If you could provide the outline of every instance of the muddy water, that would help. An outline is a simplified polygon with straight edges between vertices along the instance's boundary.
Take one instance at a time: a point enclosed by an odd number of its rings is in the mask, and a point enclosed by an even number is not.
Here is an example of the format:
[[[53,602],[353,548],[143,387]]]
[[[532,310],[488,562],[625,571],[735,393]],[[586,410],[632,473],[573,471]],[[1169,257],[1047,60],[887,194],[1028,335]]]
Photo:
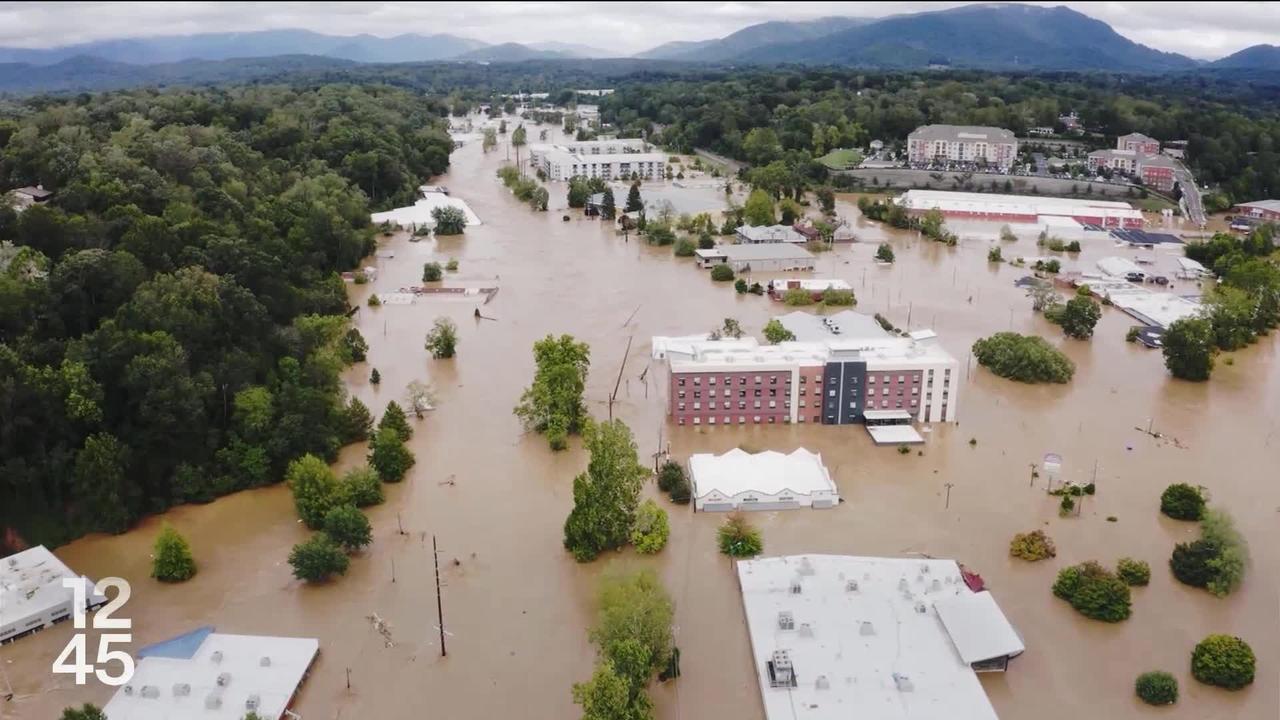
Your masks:
[[[594,580],[610,562],[646,563],[661,571],[676,602],[684,677],[654,690],[660,718],[763,717],[739,599],[729,564],[714,551],[717,517],[672,508],[672,540],[661,556],[640,560],[629,551],[584,567],[561,550],[561,524],[571,505],[571,480],[587,461],[579,447],[553,455],[540,437],[525,435],[510,410],[533,372],[530,344],[548,333],[571,333],[593,348],[587,403],[602,418],[630,335],[634,338],[614,412],[630,424],[645,455],[666,442],[677,459],[697,451],[807,447],[823,454],[848,502],[836,510],[757,514],[770,554],[814,552],[956,557],[983,574],[1029,647],[1006,674],[982,679],[1002,718],[1145,717],[1274,719],[1280,711],[1280,633],[1277,556],[1280,371],[1274,338],[1239,353],[1205,385],[1169,381],[1158,355],[1122,341],[1129,318],[1108,308],[1091,343],[1060,340],[1011,283],[1026,272],[985,262],[990,227],[966,227],[960,247],[948,248],[855,219],[862,243],[821,254],[818,273],[852,282],[862,311],[883,313],[900,326],[934,327],[962,363],[976,338],[1008,328],[1052,337],[1078,364],[1075,380],[1068,386],[1028,387],[1001,380],[972,365],[965,372],[957,426],[933,428],[922,456],[874,448],[860,427],[676,428],[665,423],[659,366],[648,361],[648,337],[706,330],[733,316],[755,334],[779,308],[763,298],[738,296],[666,249],[625,241],[595,221],[532,213],[503,189],[493,174],[505,155],[469,145],[455,152],[452,172],[441,180],[484,220],[461,237],[411,244],[403,235],[383,240],[398,256],[370,261],[382,270],[375,284],[351,287],[371,360],[347,372],[350,391],[377,411],[416,378],[435,385],[440,407],[416,425],[414,470],[371,514],[376,541],[342,580],[308,588],[290,578],[288,547],[305,536],[283,487],[247,492],[165,515],[192,541],[201,574],[172,588],[146,579],[157,517],[122,537],[88,537],[58,550],[71,566],[92,576],[120,575],[134,583],[129,611],[139,645],[206,623],[226,632],[316,636],[323,653],[295,708],[306,718],[574,717],[569,685],[589,676],[593,655],[586,639]],[[1194,537],[1194,528],[1158,515],[1158,493],[1174,480],[1203,484],[1235,517],[1254,548],[1250,573],[1240,592],[1224,600],[1178,585],[1164,568],[1173,543]],[[1134,591],[1134,616],[1118,626],[1083,620],[1048,591],[1057,568],[1091,558],[1111,563],[1124,554],[1145,559],[1153,566],[1152,584]],[[73,703],[107,701],[110,689],[50,679],[48,665],[72,632],[65,625],[0,649],[0,658],[17,695],[4,717],[44,719]],[[1201,686],[1189,677],[1189,653],[1200,637],[1217,631],[1245,636],[1259,655],[1258,682],[1232,694]],[[431,299],[409,306],[363,307],[367,295],[418,282],[423,261],[460,260],[451,282],[501,285],[477,321],[470,302]],[[1069,479],[1096,477],[1099,491],[1077,518],[1059,519],[1055,500],[1030,484],[1029,466],[1050,450],[1063,454]],[[1176,673],[1184,690],[1178,707],[1154,711],[1133,699],[1133,677],[1155,667]],[[1057,559],[1032,565],[1006,557],[1010,536],[1044,527],[1060,548]],[[461,341],[457,359],[435,362],[421,348],[425,331],[442,314],[459,324]],[[431,536],[441,547],[448,657],[438,654]],[[876,241],[893,242],[899,262],[887,269],[870,263]],[[375,612],[391,621],[394,647],[386,648],[365,617]],[[1077,264],[1088,265],[1114,249],[1089,243]],[[1149,423],[1184,448],[1134,430]],[[1027,238],[1004,254],[1040,255]],[[343,454],[342,467],[362,461],[362,447]],[[841,197],[841,213],[854,218],[853,197]],[[383,375],[377,388],[366,381],[373,366]],[[944,483],[954,484],[945,508]]]

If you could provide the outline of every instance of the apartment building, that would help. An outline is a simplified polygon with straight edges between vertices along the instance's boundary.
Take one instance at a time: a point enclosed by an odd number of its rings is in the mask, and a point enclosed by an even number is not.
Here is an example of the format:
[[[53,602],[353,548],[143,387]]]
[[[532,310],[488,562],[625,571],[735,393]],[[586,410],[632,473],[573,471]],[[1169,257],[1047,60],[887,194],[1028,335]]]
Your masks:
[[[662,153],[646,152],[648,146],[642,139],[615,139],[611,140],[581,141],[553,145],[541,144],[530,146],[530,164],[534,169],[542,171],[549,180],[568,180],[574,177],[598,177],[606,180],[630,178],[633,173],[644,179],[652,180],[664,178],[668,156]]]
[[[908,136],[907,147],[908,160],[914,164],[947,164],[954,163],[983,164],[1003,170],[1009,169],[1015,161],[1017,154],[1017,141],[1012,131],[992,127],[940,125],[929,125],[918,128]]]
[[[1132,133],[1117,137],[1116,150],[1128,151],[1146,155],[1158,155],[1161,149],[1160,142],[1154,139],[1139,133]]]
[[[1171,191],[1175,183],[1176,162],[1168,156],[1157,154],[1147,154],[1141,151],[1125,149],[1105,149],[1088,153],[1088,167],[1095,172],[1104,167],[1128,175],[1141,179],[1144,184],[1161,191]]]

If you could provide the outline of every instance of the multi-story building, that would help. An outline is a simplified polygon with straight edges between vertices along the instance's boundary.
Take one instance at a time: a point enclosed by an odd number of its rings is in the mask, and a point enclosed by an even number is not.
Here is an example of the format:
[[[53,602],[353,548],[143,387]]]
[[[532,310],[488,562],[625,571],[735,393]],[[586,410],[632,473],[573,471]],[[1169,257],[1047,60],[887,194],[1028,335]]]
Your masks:
[[[1266,222],[1280,221],[1280,200],[1268,199],[1236,204],[1231,208],[1232,212],[1241,215]]]
[[[721,425],[807,423],[820,424],[861,424],[869,418],[882,419],[892,416],[923,422],[955,422],[959,387],[957,360],[936,344],[936,336],[928,331],[907,337],[846,337],[764,346],[739,340],[731,343],[707,340],[663,345],[669,371],[669,413],[679,425]]]
[[[1121,150],[1134,152],[1146,155],[1156,155],[1160,153],[1160,145],[1159,141],[1139,133],[1132,133],[1117,137],[1116,149]]]
[[[908,136],[907,153],[910,162],[924,164],[945,163],[961,163],[984,164],[1005,170],[1011,167],[1017,157],[1017,141],[1012,132],[1002,128],[971,126],[929,125],[918,128]]]
[[[568,180],[574,177],[598,177],[606,180],[630,178],[633,173],[644,179],[662,179],[665,175],[668,156],[662,153],[646,152],[648,145],[641,139],[617,139],[613,140],[581,141],[555,145],[538,144],[530,146],[530,163],[534,168],[543,172],[549,180]]]
[[[1122,149],[1105,149],[1088,153],[1088,164],[1091,170],[1096,171],[1104,167],[1109,168],[1114,171],[1141,178],[1144,184],[1162,191],[1170,191],[1174,188],[1176,164],[1174,160],[1164,155],[1156,154],[1148,154],[1141,151]]]
[[[1133,172],[1140,154],[1134,151],[1125,149],[1101,149],[1088,154],[1088,165],[1091,170],[1096,171],[1104,167],[1127,174]]]

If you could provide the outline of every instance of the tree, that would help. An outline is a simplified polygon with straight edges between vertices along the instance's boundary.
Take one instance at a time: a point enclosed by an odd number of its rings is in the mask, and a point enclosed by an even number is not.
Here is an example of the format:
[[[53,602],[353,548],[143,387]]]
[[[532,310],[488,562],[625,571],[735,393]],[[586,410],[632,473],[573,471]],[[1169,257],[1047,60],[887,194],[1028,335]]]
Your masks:
[[[106,714],[99,708],[86,702],[80,709],[70,707],[63,710],[59,720],[108,720]]]
[[[343,350],[344,358],[349,362],[363,362],[367,356],[368,346],[366,341],[357,328],[350,328],[344,336],[343,341]]]
[[[805,306],[814,304],[813,293],[808,289],[797,287],[786,289],[783,295],[783,301],[786,306]]]
[[[163,582],[181,582],[189,579],[196,574],[196,565],[187,541],[169,523],[164,523],[154,545],[152,577]]]
[[[527,132],[522,123],[511,133],[511,143],[516,151],[516,164],[517,168],[522,168],[520,161],[520,149],[527,143]]]
[[[1216,346],[1223,350],[1237,350],[1257,340],[1254,321],[1259,303],[1253,295],[1241,289],[1220,284],[1207,294],[1204,303],[1206,310],[1205,315],[1211,325]]]
[[[426,334],[425,346],[427,350],[431,352],[433,358],[452,358],[455,354],[457,342],[457,327],[452,320],[446,317],[438,317],[434,322],[432,329]]]
[[[433,209],[431,215],[435,222],[435,235],[456,235],[464,233],[468,218],[462,209],[451,205],[445,205]]]
[[[1215,340],[1211,323],[1203,318],[1192,317],[1178,320],[1170,324],[1162,337],[1163,345],[1162,350],[1167,368],[1175,378],[1193,381],[1206,381],[1212,372],[1214,362],[1213,355]]]
[[[1225,597],[1238,588],[1242,582],[1248,562],[1248,549],[1247,542],[1235,527],[1233,519],[1225,510],[1209,509],[1201,520],[1202,541],[1215,549],[1215,554],[1206,561],[1210,575],[1205,587],[1216,596]]]
[[[126,475],[129,464],[129,449],[111,433],[101,432],[88,436],[75,458],[73,494],[83,506],[87,526],[106,532],[124,532],[135,515],[140,499],[131,487]]]
[[[734,280],[734,272],[732,267],[727,264],[722,263],[712,267],[710,274],[711,279],[716,282],[726,282]]]
[[[308,582],[323,582],[335,574],[344,575],[349,565],[349,558],[339,545],[325,533],[319,532],[307,540],[294,546],[291,551],[288,560],[296,578]]]
[[[377,368],[373,368],[370,375],[370,384],[375,385],[379,385],[381,381],[381,377],[379,372]]]
[[[993,245],[988,251],[987,256],[988,262],[997,263],[1003,262],[1002,248],[997,245]]]
[[[1025,336],[1011,332],[1001,332],[975,342],[973,346],[973,352],[979,363],[999,376],[1020,382],[1035,383],[1048,382],[1067,383],[1074,374],[1074,364],[1060,351],[1048,344],[1044,339],[1037,336]]]
[[[536,367],[533,382],[523,393],[520,402],[513,411],[522,421],[526,428],[546,435],[553,450],[566,448],[568,435],[581,432],[587,419],[586,409],[582,399],[590,360],[590,348],[567,334],[556,338],[550,335],[534,344],[533,351]]]
[[[604,551],[619,548],[628,542],[635,520],[641,484],[648,472],[638,462],[636,446],[629,428],[620,419],[601,423],[587,423],[584,432],[585,443],[590,455],[587,471],[575,478],[573,488],[574,506],[564,524],[564,545],[579,562],[591,561]]]
[[[625,212],[629,213],[641,210],[644,206],[640,191],[640,183],[637,181],[631,184],[624,209]]]
[[[1210,635],[1200,642],[1193,651],[1191,661],[1192,674],[1198,681],[1230,690],[1238,690],[1252,683],[1255,677],[1256,659],[1251,647],[1239,637],[1224,635]]]
[[[352,396],[343,412],[342,432],[341,436],[344,443],[349,443],[367,440],[372,428],[372,416],[367,406],[357,398]]]
[[[1170,568],[1175,578],[1184,584],[1196,587],[1207,587],[1214,577],[1214,572],[1210,564],[1220,554],[1220,548],[1204,539],[1199,539],[1189,543],[1178,543],[1175,547],[1170,559]]]
[[[831,307],[850,307],[856,304],[856,298],[852,290],[848,290],[833,288],[827,288],[822,295],[822,300],[825,305]]]
[[[770,226],[776,224],[773,201],[765,191],[760,189],[753,189],[743,207],[743,216],[746,224],[753,226]]]
[[[530,206],[536,211],[544,212],[548,210],[550,196],[548,190],[544,187],[539,186],[533,192],[529,200]]]
[[[1177,703],[1178,695],[1178,684],[1176,679],[1172,674],[1162,671],[1151,671],[1140,674],[1135,682],[1135,691],[1139,698],[1151,705],[1165,705]]]
[[[833,191],[830,187],[824,186],[818,188],[815,192],[821,210],[824,214],[829,216],[834,214],[835,210],[835,195]]]
[[[678,257],[693,257],[696,253],[696,246],[693,241],[687,238],[682,238],[677,241],[673,250],[673,254]]]
[[[439,282],[443,277],[443,269],[439,262],[429,262],[424,264],[422,278],[423,282]]]
[[[289,464],[286,474],[286,482],[292,493],[298,515],[309,528],[318,529],[322,527],[324,518],[329,509],[337,502],[340,496],[337,478],[329,466],[321,459],[311,454],[307,454]]]
[[[666,511],[657,506],[652,500],[645,500],[637,510],[635,523],[631,532],[631,542],[640,554],[653,554],[658,552],[665,546],[670,532],[668,518]]]
[[[666,492],[670,492],[677,486],[679,482],[685,480],[685,474],[683,468],[679,463],[670,460],[666,460],[662,465],[657,476],[657,483],[659,490]]]
[[[719,339],[719,337],[730,337],[736,339],[740,339],[744,333],[739,322],[733,318],[725,318],[722,323],[722,326],[712,333],[712,339]]]
[[[764,336],[769,343],[775,345],[782,342],[793,341],[796,339],[795,335],[789,330],[776,318],[772,318],[766,324],[763,329]]]
[[[1056,549],[1054,542],[1041,530],[1035,530],[1028,533],[1019,533],[1015,535],[1010,544],[1010,555],[1032,562],[1055,557]]]
[[[1146,561],[1126,557],[1120,559],[1117,564],[1117,576],[1127,584],[1131,586],[1144,586],[1148,584],[1150,579],[1150,567]]]
[[[384,502],[384,496],[381,480],[377,472],[371,466],[366,465],[356,468],[349,469],[342,477],[340,483],[339,502],[352,505],[361,508],[380,504]]]
[[[750,557],[760,554],[763,550],[763,540],[760,531],[749,523],[741,512],[735,512],[729,516],[723,524],[717,529],[717,541],[721,553],[735,558]]]
[[[348,552],[354,552],[363,548],[372,542],[372,534],[370,522],[364,514],[352,504],[341,504],[332,508],[325,516],[323,524],[324,533]]]
[[[585,179],[579,177],[575,177],[569,180],[567,199],[569,208],[583,208],[589,199],[591,192],[588,187]]]
[[[1160,509],[1162,513],[1171,518],[1181,520],[1199,521],[1203,516],[1206,505],[1206,501],[1200,488],[1184,483],[1177,483],[1169,485],[1162,493]]]
[[[589,633],[590,640],[596,646],[602,661],[611,663],[628,683],[630,698],[638,698],[654,673],[667,665],[672,655],[672,625],[674,610],[670,596],[654,571],[649,569],[631,571],[610,569],[606,571],[599,583],[596,599],[599,619]]]
[[[412,437],[413,431],[407,420],[407,416],[399,404],[393,400],[388,402],[378,426],[379,430],[390,428],[405,442]]]
[[[1077,295],[1068,301],[1060,317],[1060,324],[1067,336],[1077,339],[1087,339],[1092,336],[1094,328],[1101,317],[1101,306],[1089,296]]]
[[[799,219],[803,217],[803,209],[798,202],[791,198],[784,198],[779,204],[780,220],[781,224],[791,226]]]
[[[497,134],[496,129],[492,128],[483,128],[482,151],[486,153],[496,147],[497,143]]]
[[[613,220],[617,214],[614,194],[612,188],[606,188],[603,192],[603,196],[599,214],[604,218],[609,220]]]
[[[709,232],[703,231],[698,238],[697,245],[698,249],[711,249],[715,247],[716,242]]]
[[[1089,618],[1114,623],[1128,618],[1131,613],[1130,589],[1125,582],[1096,562],[1091,561],[1068,567],[1060,571],[1053,587],[1054,595],[1069,602],[1077,611]]]
[[[647,714],[637,713],[631,706],[628,682],[618,675],[610,662],[604,661],[597,664],[590,681],[583,683],[575,683],[572,688],[573,701],[584,709],[580,720],[646,720],[651,716]]]
[[[891,263],[895,262],[895,254],[892,247],[889,243],[882,243],[879,246],[875,255],[875,259],[880,262]]]
[[[383,481],[393,483],[402,481],[407,472],[415,463],[414,455],[406,446],[400,434],[391,427],[379,429],[371,444],[371,450],[368,457],[370,465],[374,468]]]

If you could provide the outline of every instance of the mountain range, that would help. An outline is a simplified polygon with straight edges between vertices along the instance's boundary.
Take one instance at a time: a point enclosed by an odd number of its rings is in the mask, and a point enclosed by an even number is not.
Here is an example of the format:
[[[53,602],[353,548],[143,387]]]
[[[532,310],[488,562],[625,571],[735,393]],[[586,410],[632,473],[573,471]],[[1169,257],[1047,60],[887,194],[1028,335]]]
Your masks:
[[[718,39],[666,43],[631,57],[636,60],[742,65],[804,64],[897,69],[936,67],[995,70],[1161,73],[1201,70],[1280,71],[1280,46],[1258,45],[1210,63],[1144,46],[1121,36],[1107,24],[1065,7],[987,4],[879,18],[831,17],[802,21],[775,21],[752,25]],[[617,57],[621,54],[581,44],[554,42],[493,44],[449,34],[405,34],[384,38],[369,35],[335,36],[300,29],[97,41],[49,49],[0,48],[0,89],[73,89],[77,72],[94,77],[127,76],[129,66],[147,66],[139,77],[202,77],[216,74],[208,63],[228,60],[234,73],[265,72],[270,59],[287,58],[282,64],[324,67],[324,62],[379,64],[447,61],[501,63]]]

